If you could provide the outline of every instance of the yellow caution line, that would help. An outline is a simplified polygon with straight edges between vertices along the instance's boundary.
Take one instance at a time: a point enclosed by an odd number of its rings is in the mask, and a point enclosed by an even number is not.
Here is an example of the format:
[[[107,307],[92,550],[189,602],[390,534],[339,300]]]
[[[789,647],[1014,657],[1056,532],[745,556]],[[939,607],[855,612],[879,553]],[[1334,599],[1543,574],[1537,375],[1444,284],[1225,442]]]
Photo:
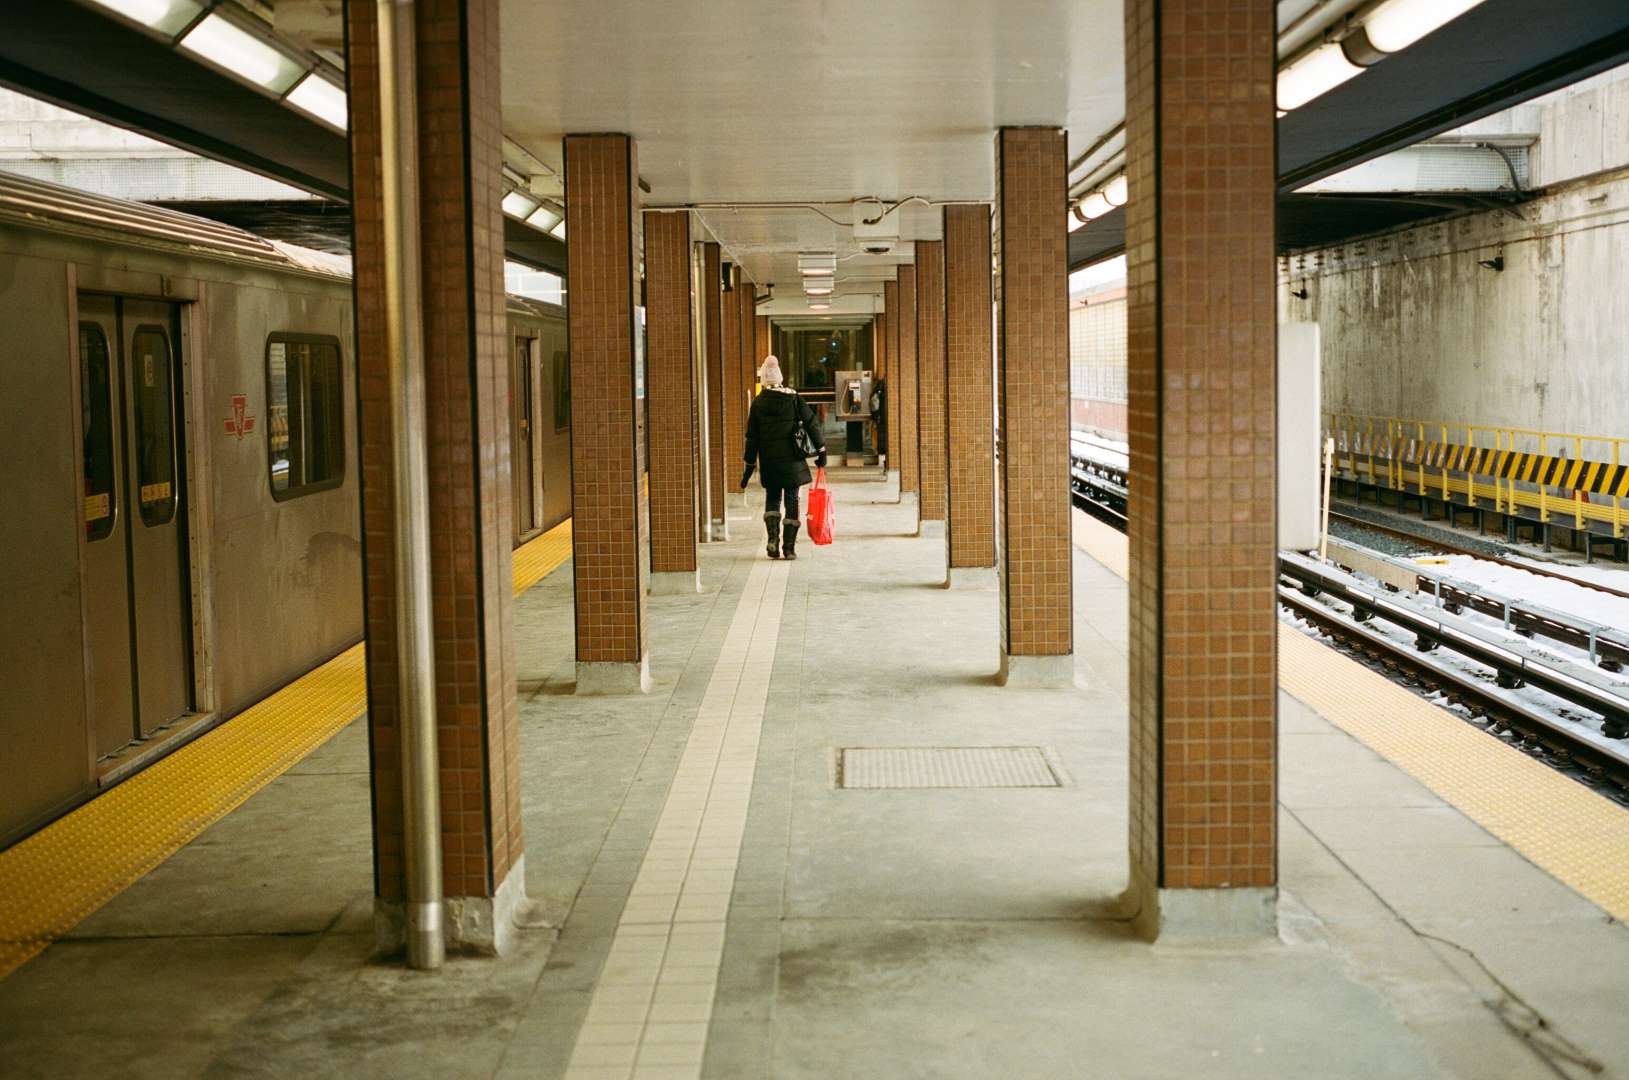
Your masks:
[[[1470,726],[1460,716],[1433,704],[1291,626],[1279,624],[1279,685],[1319,714],[1383,756],[1484,829],[1620,921],[1629,919],[1629,866],[1621,856],[1629,849],[1629,812],[1541,762]],[[1111,528],[1077,512],[1074,536],[1077,544],[1111,571],[1126,577],[1127,538]]]
[[[50,825],[0,854],[0,979],[11,973],[360,716],[366,707],[364,646],[357,645]],[[518,595],[561,565],[571,554],[570,519],[514,551],[514,592]]]

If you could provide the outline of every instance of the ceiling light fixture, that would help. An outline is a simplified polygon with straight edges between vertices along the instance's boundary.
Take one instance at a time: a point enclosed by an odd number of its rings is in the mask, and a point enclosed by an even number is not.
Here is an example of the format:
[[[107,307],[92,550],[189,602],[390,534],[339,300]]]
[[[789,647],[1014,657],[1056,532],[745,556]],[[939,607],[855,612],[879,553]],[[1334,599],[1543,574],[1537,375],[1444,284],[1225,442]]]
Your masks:
[[[101,6],[117,13],[133,21],[172,38],[193,22],[203,10],[202,5],[192,0],[94,0]]]
[[[1339,43],[1328,42],[1311,50],[1280,70],[1277,77],[1276,92],[1278,108],[1288,111],[1299,107],[1331,90],[1363,72],[1364,68],[1352,62]]]
[[[821,296],[830,295],[834,290],[834,282],[830,279],[804,279],[804,292],[810,296]]]
[[[559,240],[564,241],[566,237],[566,224],[563,217],[554,227],[548,230],[549,235],[553,236]]]
[[[219,67],[224,71],[279,95],[289,90],[304,73],[302,66],[291,57],[215,12],[211,13],[195,25],[178,43],[180,47]]]
[[[348,123],[347,96],[344,90],[318,75],[311,74],[301,81],[285,98],[288,103],[315,118],[342,132],[347,130]]]
[[[831,306],[831,299],[828,297],[811,298],[808,305],[810,310],[819,311],[829,310]]]
[[[503,212],[511,216],[521,219],[525,219],[539,207],[539,203],[535,200],[520,192],[512,191],[504,195],[501,204]]]
[[[834,252],[799,252],[798,257],[798,266],[800,274],[807,277],[812,276],[819,276],[830,277],[835,275],[836,257]]]
[[[1127,204],[1129,191],[1127,178],[1123,172],[1114,178],[1102,189],[1102,193],[1107,202],[1114,207],[1123,207]]]
[[[526,223],[544,232],[549,232],[563,220],[560,215],[546,206],[541,206],[526,217]]]
[[[1362,26],[1370,44],[1382,53],[1397,53],[1480,4],[1483,0],[1385,0],[1363,18]]]

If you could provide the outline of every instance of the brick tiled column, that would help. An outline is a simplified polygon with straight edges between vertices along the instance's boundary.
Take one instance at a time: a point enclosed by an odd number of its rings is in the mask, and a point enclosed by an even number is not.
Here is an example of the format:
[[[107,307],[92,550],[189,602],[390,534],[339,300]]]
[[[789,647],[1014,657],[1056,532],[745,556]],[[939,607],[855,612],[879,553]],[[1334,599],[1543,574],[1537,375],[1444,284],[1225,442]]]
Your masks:
[[[899,488],[902,494],[919,492],[920,483],[920,466],[918,436],[917,371],[917,271],[915,266],[901,266],[898,271],[898,295],[896,339],[897,343],[896,388],[898,426],[893,443],[898,450],[900,474]]]
[[[577,693],[642,692],[649,689],[644,549],[648,526],[640,493],[643,451],[635,400],[635,315],[640,228],[637,200],[635,145],[631,137],[619,134],[567,135],[564,155],[567,195],[567,308],[572,378],[572,419],[573,555],[576,621]]]
[[[917,296],[917,394],[919,485],[919,532],[925,536],[943,536],[945,530],[947,457],[945,403],[946,379],[944,282],[945,278],[944,245],[942,241],[920,241],[916,242]]]
[[[900,367],[898,306],[899,302],[897,271],[895,279],[884,282],[884,305],[886,316],[886,340],[885,347],[888,357],[888,371],[884,407],[887,436],[887,471],[894,473],[897,481],[901,483],[900,492],[904,492],[900,475],[899,426]]]
[[[756,371],[761,358],[756,354],[756,308],[753,298],[755,286],[743,276],[735,295],[738,303],[742,344],[740,353],[742,376],[740,401],[742,441],[744,445],[744,435],[752,401],[756,388]],[[738,446],[736,450],[738,462],[743,446]]]
[[[981,587],[995,584],[994,441],[992,327],[991,224],[990,208],[979,205],[955,205],[943,209],[945,280],[946,397],[947,491],[947,587]]]
[[[726,495],[730,481],[725,478],[735,460],[726,450],[724,339],[720,247],[716,242],[704,242],[701,284],[705,350],[708,442],[707,457],[712,540],[728,539]]]
[[[773,353],[773,348],[771,340],[770,319],[767,315],[755,315],[755,346],[754,355],[760,362],[763,357]]]
[[[1274,201],[1275,197],[1274,16],[1271,5],[1190,0],[1129,0],[1127,5],[1128,249],[1128,393],[1133,500],[1130,505],[1131,874],[1146,928],[1163,936],[1273,934],[1275,889],[1276,614]]]
[[[1055,128],[1003,128],[997,136],[996,298],[999,305],[999,404],[1001,419],[999,548],[1003,641],[1001,676],[1004,682],[1060,686],[1073,684],[1069,385],[1065,135]]]
[[[644,214],[647,321],[647,407],[649,415],[649,498],[651,521],[651,592],[657,595],[698,592],[695,466],[695,390],[690,263],[690,214],[648,211]]]
[[[507,336],[502,274],[498,0],[427,0],[417,6],[416,37],[420,147],[422,270],[432,594],[442,822],[443,886],[449,905],[446,925],[449,944],[488,953],[505,949],[524,885],[512,612]],[[392,437],[385,342],[384,254],[376,5],[352,4],[348,10],[354,238],[360,411],[368,689],[378,940],[389,953],[403,944],[403,821],[396,671],[395,553],[393,547]]]
[[[744,284],[740,279],[738,268],[731,267],[736,277],[734,291],[721,293],[722,320],[721,349],[723,372],[721,387],[723,395],[723,465],[727,492],[734,496],[737,505],[743,505],[741,477],[744,442],[744,413],[741,404],[745,391],[742,382],[742,343],[740,291]]]

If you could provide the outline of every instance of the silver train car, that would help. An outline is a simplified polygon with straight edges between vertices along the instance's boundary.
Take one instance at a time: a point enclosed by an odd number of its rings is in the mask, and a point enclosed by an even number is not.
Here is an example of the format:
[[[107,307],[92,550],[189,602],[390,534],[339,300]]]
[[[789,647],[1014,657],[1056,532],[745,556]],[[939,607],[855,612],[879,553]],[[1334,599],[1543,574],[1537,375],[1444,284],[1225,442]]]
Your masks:
[[[336,655],[362,637],[359,488],[352,295],[343,261],[278,244],[215,222],[0,173],[0,456],[6,509],[0,525],[0,848]],[[570,515],[569,394],[564,311],[513,297],[509,306],[515,540],[524,540]]]

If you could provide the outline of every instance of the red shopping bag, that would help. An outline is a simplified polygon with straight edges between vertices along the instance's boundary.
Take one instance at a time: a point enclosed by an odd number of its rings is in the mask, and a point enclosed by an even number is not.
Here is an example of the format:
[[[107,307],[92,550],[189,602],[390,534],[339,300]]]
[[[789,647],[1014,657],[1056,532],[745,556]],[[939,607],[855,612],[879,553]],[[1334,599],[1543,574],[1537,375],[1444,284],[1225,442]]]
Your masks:
[[[809,538],[817,545],[828,545],[832,543],[834,527],[834,507],[830,491],[827,486],[825,470],[818,467],[813,485],[810,490],[806,518],[806,527]]]

